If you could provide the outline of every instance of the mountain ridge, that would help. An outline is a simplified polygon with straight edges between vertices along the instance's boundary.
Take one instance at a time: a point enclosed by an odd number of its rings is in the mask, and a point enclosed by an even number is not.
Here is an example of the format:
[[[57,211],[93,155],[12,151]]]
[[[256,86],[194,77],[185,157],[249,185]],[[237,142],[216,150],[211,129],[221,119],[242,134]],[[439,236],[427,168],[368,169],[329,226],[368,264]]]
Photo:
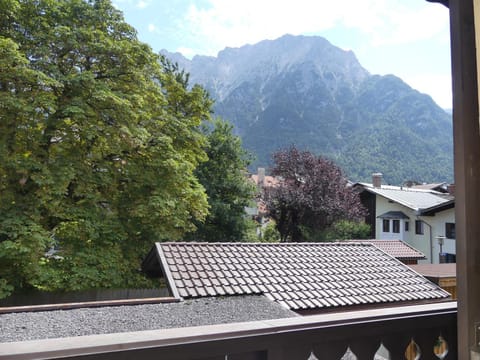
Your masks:
[[[245,147],[258,158],[253,166],[269,166],[272,152],[292,144],[332,159],[341,167],[349,178],[356,181],[366,181],[373,172],[382,172],[389,181],[399,184],[410,179],[423,182],[449,181],[453,180],[453,148],[451,116],[438,106],[428,95],[420,93],[394,75],[373,75],[363,68],[353,52],[340,49],[322,37],[285,35],[275,40],[265,40],[253,45],[246,45],[239,48],[227,48],[219,52],[217,57],[196,56],[189,61],[180,54],[162,53],[190,74],[190,82],[202,85],[215,101],[214,110],[216,115],[232,122],[236,133],[241,137]]]

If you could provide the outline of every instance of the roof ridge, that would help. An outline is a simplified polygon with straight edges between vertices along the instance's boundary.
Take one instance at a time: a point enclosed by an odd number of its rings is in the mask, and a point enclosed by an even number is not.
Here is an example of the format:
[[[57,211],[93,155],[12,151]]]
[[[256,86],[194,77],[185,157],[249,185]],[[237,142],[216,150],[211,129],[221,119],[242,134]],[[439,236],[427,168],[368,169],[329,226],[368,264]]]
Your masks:
[[[207,246],[332,246],[336,245],[347,246],[355,245],[357,243],[349,243],[349,240],[337,240],[339,241],[317,242],[275,242],[271,243],[265,242],[200,242],[202,241],[190,242],[180,241],[156,242],[161,245],[184,245]],[[368,240],[353,240],[356,241],[361,241],[368,242]]]

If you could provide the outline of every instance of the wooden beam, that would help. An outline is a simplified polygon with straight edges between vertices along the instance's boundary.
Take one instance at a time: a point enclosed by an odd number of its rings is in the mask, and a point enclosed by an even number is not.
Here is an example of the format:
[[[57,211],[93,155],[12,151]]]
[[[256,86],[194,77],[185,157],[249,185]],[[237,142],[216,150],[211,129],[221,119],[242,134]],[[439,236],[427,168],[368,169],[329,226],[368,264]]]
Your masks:
[[[477,342],[478,335],[476,330],[480,324],[480,144],[478,82],[478,63],[479,55],[476,50],[476,37],[480,38],[480,24],[478,20],[480,16],[480,0],[451,0],[449,5],[450,9],[452,65],[453,91],[454,145],[456,200],[455,211],[456,215],[457,243],[457,275],[459,312],[458,313],[458,359],[480,359],[480,349]]]
[[[95,301],[68,303],[55,304],[35,305],[22,306],[0,307],[0,314],[12,313],[29,312],[56,311],[59,310],[65,310],[87,308],[117,306],[126,306],[150,304],[169,303],[178,303],[180,299],[169,297],[158,297],[156,298],[128,299],[117,300]]]
[[[446,6],[447,7],[449,7],[449,0],[428,0],[426,1],[440,3]]]
[[[172,275],[168,266],[166,258],[161,247],[160,243],[156,242],[155,244],[156,254],[163,273],[165,277],[166,282],[172,296],[177,299],[181,299],[179,293]]]

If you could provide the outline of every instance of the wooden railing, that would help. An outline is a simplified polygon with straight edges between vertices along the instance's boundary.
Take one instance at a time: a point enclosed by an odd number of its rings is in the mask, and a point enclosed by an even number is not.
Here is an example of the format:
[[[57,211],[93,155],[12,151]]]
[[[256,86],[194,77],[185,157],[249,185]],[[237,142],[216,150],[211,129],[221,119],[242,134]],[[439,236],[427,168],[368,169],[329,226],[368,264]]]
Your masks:
[[[416,359],[457,359],[457,329],[456,318],[457,306],[456,302],[448,302],[413,306],[393,307],[382,309],[335,313],[253,322],[125,333],[0,344],[0,358],[9,359],[139,359],[153,359],[250,360],[259,359],[300,360],[373,359],[411,360]]]

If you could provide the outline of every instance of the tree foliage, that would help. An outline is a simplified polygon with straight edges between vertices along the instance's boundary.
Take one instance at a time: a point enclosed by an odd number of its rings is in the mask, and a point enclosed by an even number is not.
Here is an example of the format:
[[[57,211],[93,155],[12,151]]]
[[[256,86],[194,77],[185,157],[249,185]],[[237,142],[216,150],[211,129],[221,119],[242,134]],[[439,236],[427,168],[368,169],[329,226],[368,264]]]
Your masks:
[[[261,241],[264,242],[279,242],[281,237],[280,234],[277,229],[276,225],[274,221],[270,220],[262,230],[262,236]]]
[[[201,87],[187,88],[187,77],[158,56],[146,45],[138,41],[135,30],[124,22],[122,15],[108,0],[4,0],[0,4],[0,157],[0,295],[16,289],[32,288],[69,290],[78,288],[128,286],[142,281],[137,272],[141,258],[155,240],[176,239],[195,229],[194,222],[205,218],[208,204],[204,189],[193,172],[201,161],[206,160],[205,139],[198,126],[209,117],[212,103]],[[44,252],[53,245],[60,249],[60,257],[46,258]]]
[[[329,241],[348,240],[353,239],[357,240],[364,239],[369,239],[371,230],[369,225],[363,221],[339,220],[333,224],[325,231],[324,238],[325,240]]]
[[[279,151],[274,154],[274,166],[272,170],[272,175],[279,177],[280,181],[278,186],[264,188],[264,198],[269,216],[275,220],[282,241],[305,241],[320,237],[320,233],[337,221],[342,219],[355,220],[361,219],[365,213],[358,196],[349,186],[340,168],[329,160],[315,155],[307,151],[300,151],[293,146],[287,149]]]
[[[194,240],[203,241],[242,241],[250,224],[245,214],[245,208],[254,198],[255,190],[253,185],[246,176],[246,170],[250,160],[249,155],[242,147],[240,138],[234,135],[232,125],[220,119],[216,119],[212,128],[204,125],[203,130],[206,135],[208,143],[205,149],[209,160],[200,164],[195,172],[200,182],[206,190],[210,209],[205,221],[197,223],[197,230],[188,237]]]

